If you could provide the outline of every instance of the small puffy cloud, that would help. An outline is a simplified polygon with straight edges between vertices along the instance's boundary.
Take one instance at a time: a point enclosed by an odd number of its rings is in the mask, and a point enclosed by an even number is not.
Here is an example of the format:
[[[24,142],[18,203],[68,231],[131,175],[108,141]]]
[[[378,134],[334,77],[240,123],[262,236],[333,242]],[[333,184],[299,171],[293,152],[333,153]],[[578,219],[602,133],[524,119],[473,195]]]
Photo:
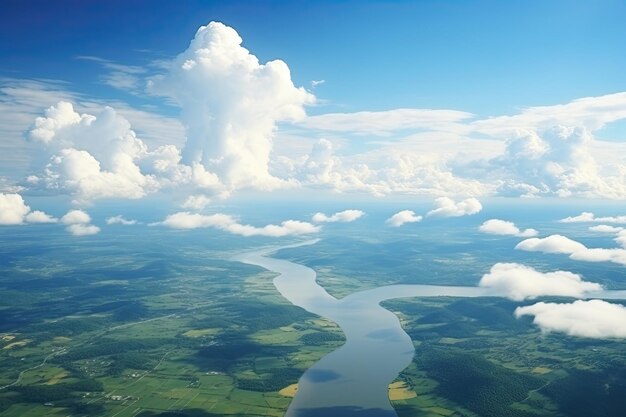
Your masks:
[[[124,225],[134,225],[138,223],[137,220],[130,220],[126,219],[121,215],[116,215],[118,216],[113,216],[106,219],[106,223],[109,225],[117,224]]]
[[[202,210],[211,203],[211,199],[204,195],[191,195],[181,204],[181,208],[193,210],[198,211]]]
[[[598,225],[594,226],[590,226],[588,230],[601,233],[617,233],[625,229],[623,227],[619,227],[607,225]]]
[[[55,218],[41,211],[36,210],[32,212],[30,207],[25,203],[21,195],[16,193],[0,193],[0,225],[19,225],[25,223],[53,223],[57,221]]]
[[[579,275],[566,271],[557,271],[544,273],[527,266],[515,263],[497,263],[491,269],[489,273],[484,275],[479,282],[479,286],[493,290],[496,294],[505,296],[511,299],[518,301],[544,296],[556,296],[583,297],[589,293],[599,292],[603,288],[599,284],[583,281]]]
[[[66,229],[74,236],[81,236],[94,235],[100,232],[100,228],[94,225],[88,224],[72,224],[68,225]]]
[[[626,266],[626,249],[618,248],[588,248],[581,243],[560,235],[552,235],[545,238],[533,238],[527,239],[519,243],[514,249],[536,252],[551,253],[568,254],[570,259],[589,262],[611,262]],[[620,234],[616,239],[618,243],[623,244]],[[626,237],[622,240],[626,240]]]
[[[502,235],[507,235],[521,237],[532,237],[537,235],[539,233],[534,229],[530,229],[521,230],[512,222],[502,220],[498,219],[491,219],[484,222],[479,228],[481,232],[489,234]]]
[[[61,222],[67,225],[78,224],[87,224],[91,222],[91,218],[88,213],[82,210],[70,210],[61,218]]]
[[[326,223],[337,222],[351,222],[356,220],[363,216],[366,213],[360,210],[350,209],[339,212],[332,214],[334,215],[328,216],[324,213],[318,212],[312,216],[312,221],[316,223],[321,223],[328,222]]]
[[[583,212],[576,216],[569,217],[559,220],[559,222],[564,223],[581,223],[585,222],[602,223],[626,224],[626,216],[614,216],[596,217],[594,213],[590,212]]]
[[[578,300],[571,303],[550,303],[540,302],[533,305],[518,307],[515,311],[515,316],[519,317],[527,315],[534,316],[533,322],[545,332],[560,332],[573,336],[599,339],[626,338],[626,307],[601,300]]]
[[[396,213],[386,220],[386,223],[393,227],[399,227],[406,223],[411,223],[420,222],[423,217],[415,214],[415,212],[411,210],[403,210]]]
[[[581,243],[573,240],[561,235],[555,234],[557,235],[551,235],[545,238],[533,238],[527,239],[517,244],[515,248],[520,250],[536,252],[570,254],[577,252],[586,250],[587,248]]]
[[[91,225],[91,218],[88,213],[82,210],[70,210],[61,218],[61,222],[67,226],[65,229],[75,236],[84,236],[97,234],[101,229],[95,225]]]
[[[26,222],[31,223],[56,223],[58,220],[50,215],[42,211],[34,210],[26,215],[25,218]]]
[[[448,197],[440,197],[434,201],[434,209],[430,211],[426,214],[427,218],[431,216],[436,217],[460,217],[460,216],[476,214],[482,210],[482,206],[479,200],[475,198],[470,198],[457,202]]]
[[[320,227],[307,222],[288,220],[284,221],[279,225],[270,224],[262,227],[258,227],[239,223],[233,216],[219,213],[210,215],[186,212],[180,212],[167,216],[163,222],[157,223],[171,228],[180,229],[191,229],[213,227],[234,234],[245,236],[257,236],[280,237],[292,235],[301,235],[315,233],[319,231]]]

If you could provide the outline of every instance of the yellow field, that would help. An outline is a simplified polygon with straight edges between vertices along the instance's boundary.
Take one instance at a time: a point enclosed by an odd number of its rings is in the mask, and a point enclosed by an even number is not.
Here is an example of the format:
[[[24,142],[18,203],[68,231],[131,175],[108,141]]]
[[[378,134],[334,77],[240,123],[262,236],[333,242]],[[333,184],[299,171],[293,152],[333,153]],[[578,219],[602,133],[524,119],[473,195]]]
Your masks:
[[[26,339],[23,340],[11,343],[3,347],[4,351],[5,350],[11,349],[17,347],[21,347],[26,345],[32,340]]]
[[[54,385],[58,383],[64,378],[69,375],[66,371],[62,371],[52,376],[52,378],[48,380],[45,384],[46,385]]]
[[[414,398],[417,396],[415,392],[411,390],[406,387],[406,383],[402,381],[398,381],[391,384],[389,384],[388,393],[390,401],[404,400]]]
[[[279,391],[279,394],[286,397],[290,397],[290,398],[294,397],[297,392],[298,388],[298,384],[292,384],[284,388]]]
[[[196,338],[206,336],[212,336],[216,335],[219,331],[219,329],[213,328],[208,328],[206,329],[197,329],[189,330],[183,333],[183,336],[191,338]]]

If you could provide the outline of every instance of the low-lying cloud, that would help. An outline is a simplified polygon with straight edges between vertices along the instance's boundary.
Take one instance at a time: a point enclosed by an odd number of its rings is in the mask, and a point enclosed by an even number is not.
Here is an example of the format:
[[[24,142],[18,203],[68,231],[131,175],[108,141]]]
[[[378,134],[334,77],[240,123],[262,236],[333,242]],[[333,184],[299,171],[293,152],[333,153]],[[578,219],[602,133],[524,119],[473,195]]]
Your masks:
[[[603,223],[609,223],[626,224],[626,215],[618,216],[614,216],[596,217],[594,213],[590,212],[582,212],[580,215],[569,217],[559,220],[559,222],[564,223],[582,223],[586,222]]]
[[[540,272],[530,267],[515,263],[497,263],[491,268],[490,272],[484,275],[479,282],[479,286],[492,290],[495,294],[504,296],[513,300],[520,301],[527,299],[532,299],[542,296],[565,296],[581,298],[591,293],[602,291],[602,286],[596,283],[586,282],[578,275],[568,271]]]
[[[530,228],[522,231],[512,222],[502,220],[498,219],[491,219],[484,222],[479,228],[480,231],[484,233],[498,235],[505,235],[521,237],[532,237],[538,234],[537,230]]]
[[[109,225],[119,224],[120,225],[134,225],[138,223],[138,221],[136,220],[130,220],[125,218],[121,215],[115,215],[117,216],[113,216],[106,219],[106,223]]]
[[[20,225],[26,223],[54,223],[58,220],[44,212],[36,210],[32,212],[30,206],[26,205],[21,195],[16,193],[0,193],[0,225]]]
[[[393,227],[399,227],[407,223],[411,223],[420,222],[423,218],[422,216],[416,215],[414,211],[410,210],[403,210],[396,213],[386,220],[386,223]]]
[[[515,316],[519,317],[529,315],[534,317],[532,322],[540,327],[543,332],[561,332],[572,336],[601,339],[617,338],[621,339],[626,338],[626,309],[623,305],[611,303],[601,300],[592,300],[586,301],[578,300],[572,303],[549,303],[541,302],[528,306],[518,307],[515,311]]]
[[[61,222],[67,226],[66,230],[75,236],[82,236],[93,235],[99,233],[101,229],[96,226],[91,224],[91,218],[88,213],[82,210],[70,210],[61,218]]]
[[[560,254],[565,254],[569,255],[570,259],[591,262],[611,262],[626,266],[626,249],[622,248],[589,248],[581,243],[561,235],[551,235],[545,238],[531,238],[523,241],[516,245],[515,249],[534,252],[538,252]],[[622,245],[626,244],[626,236],[621,234],[615,240]]]
[[[307,222],[292,220],[283,221],[280,225],[271,224],[261,227],[244,224],[239,223],[237,219],[233,216],[219,213],[208,215],[186,212],[180,212],[167,216],[163,222],[154,224],[179,229],[214,228],[234,234],[248,237],[251,236],[258,236],[279,237],[295,235],[303,235],[315,233],[319,231],[320,227]]]
[[[448,197],[440,197],[435,200],[433,204],[435,208],[426,214],[427,217],[460,217],[460,216],[476,214],[482,210],[482,206],[479,200],[475,198],[470,198],[457,202]]]
[[[333,214],[329,216],[323,213],[319,212],[312,216],[312,221],[316,223],[321,223],[344,222],[351,222],[356,220],[360,218],[365,215],[364,211],[352,209],[339,212]]]

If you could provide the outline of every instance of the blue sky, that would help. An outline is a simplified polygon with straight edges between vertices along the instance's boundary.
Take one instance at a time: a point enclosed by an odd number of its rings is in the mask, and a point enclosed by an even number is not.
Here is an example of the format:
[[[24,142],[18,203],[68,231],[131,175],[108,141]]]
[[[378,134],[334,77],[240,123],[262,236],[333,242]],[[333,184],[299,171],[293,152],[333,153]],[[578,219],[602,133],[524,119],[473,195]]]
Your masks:
[[[330,108],[347,111],[388,109],[402,107],[453,108],[486,116],[512,113],[521,107],[561,103],[575,98],[623,91],[626,71],[626,54],[621,53],[626,42],[626,3],[618,1],[430,1],[374,2],[368,1],[318,2],[104,1],[87,2],[5,1],[1,21],[0,72],[3,76],[49,78],[67,81],[77,90],[106,97],[115,95],[97,82],[99,69],[91,62],[77,60],[76,56],[91,55],[130,65],[144,65],[155,59],[169,58],[184,49],[198,27],[212,20],[221,21],[237,30],[244,40],[244,45],[263,61],[279,58],[289,63],[296,85],[308,85],[311,80],[326,80],[316,94],[327,101]],[[329,111],[315,108],[310,113]]]
[[[338,194],[366,198],[505,198],[626,199],[626,24],[626,3],[617,1],[289,1],[132,1],[11,1],[3,1],[0,16],[0,193],[29,198],[48,195],[80,209],[113,200],[141,201],[166,198],[177,208],[202,212],[243,196],[314,195],[333,200]]]

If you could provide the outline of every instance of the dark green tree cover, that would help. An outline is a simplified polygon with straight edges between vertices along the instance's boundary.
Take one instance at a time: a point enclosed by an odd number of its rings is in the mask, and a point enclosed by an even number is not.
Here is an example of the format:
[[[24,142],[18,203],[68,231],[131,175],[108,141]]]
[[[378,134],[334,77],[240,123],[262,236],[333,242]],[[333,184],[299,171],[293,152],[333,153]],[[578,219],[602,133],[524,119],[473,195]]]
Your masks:
[[[623,417],[626,413],[626,370],[622,364],[615,368],[606,370],[602,372],[596,372],[580,370],[571,370],[567,377],[553,382],[540,391],[550,397],[564,414],[570,417]]]
[[[104,356],[117,355],[132,351],[140,351],[153,349],[162,347],[172,343],[172,339],[150,338],[144,339],[122,340],[104,339],[92,345],[71,349],[68,353],[54,357],[51,361],[57,363],[64,363],[77,360],[88,359]]]
[[[303,335],[299,340],[304,344],[310,346],[316,346],[331,342],[343,341],[346,339],[342,334],[334,332],[315,332],[309,333]]]
[[[251,391],[268,392],[275,392],[289,385],[296,383],[303,372],[301,370],[293,368],[276,368],[270,372],[261,376],[261,378],[237,378],[236,383],[237,388]]]
[[[493,363],[478,355],[465,353],[451,349],[447,350],[436,348],[427,347],[419,349],[416,353],[415,363],[421,369],[425,370],[429,376],[439,383],[436,393],[484,417],[527,417],[536,416],[535,414],[511,408],[511,404],[521,401],[528,396],[529,391],[539,388],[543,384],[539,379],[506,368]]]

